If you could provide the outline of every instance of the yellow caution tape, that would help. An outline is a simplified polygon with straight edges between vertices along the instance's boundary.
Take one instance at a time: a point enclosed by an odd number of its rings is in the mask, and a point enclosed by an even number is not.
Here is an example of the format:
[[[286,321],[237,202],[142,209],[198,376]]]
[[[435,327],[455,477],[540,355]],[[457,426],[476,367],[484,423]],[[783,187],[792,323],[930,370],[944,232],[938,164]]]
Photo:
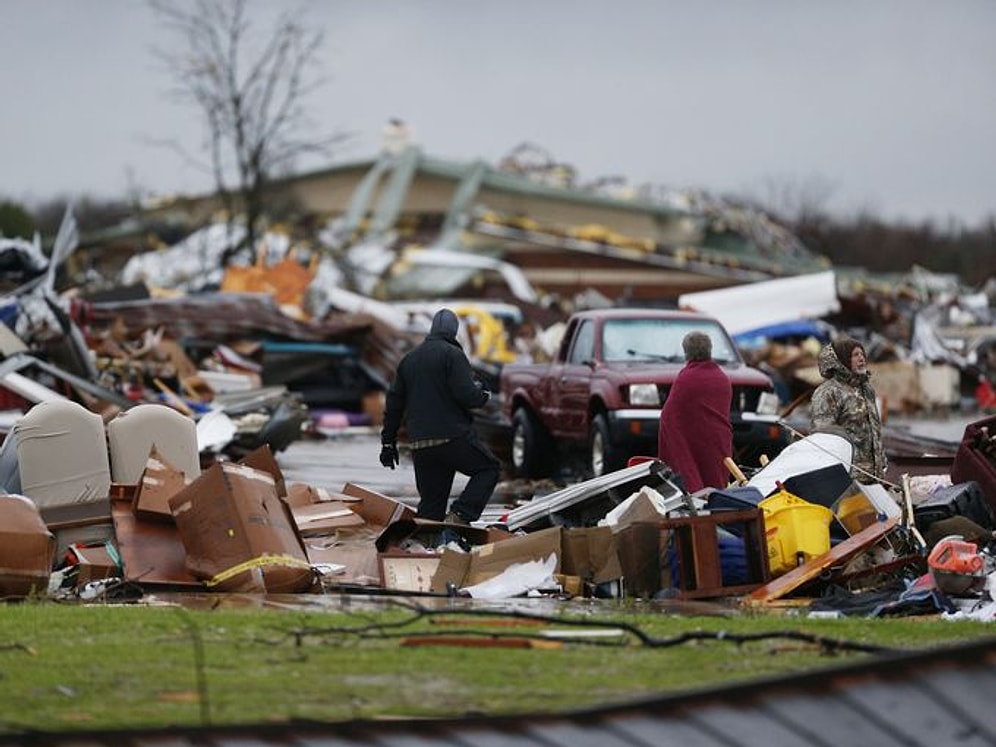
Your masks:
[[[287,555],[273,555],[265,554],[236,565],[217,574],[205,582],[205,586],[214,586],[251,569],[272,565],[282,565],[294,568],[312,570],[310,563]]]

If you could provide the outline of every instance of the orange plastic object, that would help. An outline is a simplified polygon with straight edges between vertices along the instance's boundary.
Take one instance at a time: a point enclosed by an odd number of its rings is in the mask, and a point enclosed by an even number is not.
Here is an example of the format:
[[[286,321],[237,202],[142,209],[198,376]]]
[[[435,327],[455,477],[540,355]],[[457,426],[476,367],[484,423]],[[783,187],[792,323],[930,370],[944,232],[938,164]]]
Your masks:
[[[941,540],[935,545],[928,557],[928,565],[932,570],[963,575],[978,575],[984,572],[984,560],[978,552],[977,545],[963,540],[959,537],[949,537]]]

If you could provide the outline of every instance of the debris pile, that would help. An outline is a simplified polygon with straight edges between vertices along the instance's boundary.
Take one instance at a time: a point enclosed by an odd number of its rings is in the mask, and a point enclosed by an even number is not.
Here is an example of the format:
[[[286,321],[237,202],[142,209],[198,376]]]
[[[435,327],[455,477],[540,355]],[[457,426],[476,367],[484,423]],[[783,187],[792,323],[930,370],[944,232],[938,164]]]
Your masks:
[[[44,596],[62,600],[131,599],[159,590],[265,593],[368,593],[497,599],[521,596],[711,600],[739,607],[786,604],[826,614],[973,614],[986,620],[996,613],[989,580],[996,567],[996,521],[992,489],[996,468],[990,434],[996,432],[996,417],[972,424],[952,477],[908,478],[899,486],[851,478],[851,445],[841,436],[821,432],[799,439],[751,475],[732,464],[729,487],[685,493],[667,465],[655,459],[636,459],[626,468],[534,497],[469,526],[418,519],[409,505],[350,481],[337,490],[286,480],[271,449],[264,444],[237,461],[200,459],[198,423],[163,403],[143,403],[116,415],[107,423],[81,405],[65,400],[39,403],[16,422],[0,450],[4,542],[0,551],[0,594],[9,599]]]
[[[358,200],[317,245],[304,247],[273,231],[256,247],[245,247],[237,223],[211,224],[175,245],[127,260],[116,282],[55,292],[55,276],[77,244],[75,223],[69,211],[48,259],[36,242],[0,239],[5,297],[0,335],[0,387],[7,434],[0,449],[1,511],[6,511],[0,593],[16,599],[35,594],[91,599],[154,589],[320,593],[349,591],[482,597],[540,594],[553,596],[730,599],[746,604],[791,603],[846,613],[874,591],[880,610],[962,610],[988,602],[996,495],[992,442],[996,424],[983,419],[968,429],[949,470],[865,485],[850,478],[850,458],[828,434],[805,435],[750,476],[732,470],[730,487],[688,495],[674,483],[667,465],[653,458],[537,496],[475,527],[420,521],[404,503],[350,481],[338,489],[286,481],[274,456],[298,439],[353,426],[377,427],[383,391],[400,357],[421,339],[436,308],[446,302],[464,317],[465,347],[483,381],[494,383],[503,364],[549,358],[559,345],[565,317],[576,308],[617,303],[594,283],[570,296],[536,289],[526,275],[554,278],[566,266],[572,278],[618,277],[656,293],[699,274],[695,288],[733,285],[756,296],[739,307],[775,306],[785,317],[735,335],[751,362],[773,374],[787,419],[818,382],[815,358],[821,344],[843,332],[865,340],[884,413],[950,409],[989,412],[996,407],[996,357],[992,289],[973,293],[919,268],[882,284],[832,271],[762,217],[699,199],[675,213],[596,204],[637,218],[625,225],[579,219],[595,202],[565,206],[542,191],[546,214],[519,214],[492,174],[469,172],[450,213],[412,222],[411,241],[397,241],[404,192],[389,189],[371,216]],[[784,295],[772,303],[763,281],[815,277],[829,275],[827,304],[796,316]],[[718,248],[727,230],[746,236],[765,251],[737,257]],[[518,152],[520,172],[548,171],[544,153]],[[461,199],[480,187],[493,203]],[[505,438],[508,423],[484,422]],[[422,157],[405,149],[395,164]],[[639,229],[649,217],[661,234]]]

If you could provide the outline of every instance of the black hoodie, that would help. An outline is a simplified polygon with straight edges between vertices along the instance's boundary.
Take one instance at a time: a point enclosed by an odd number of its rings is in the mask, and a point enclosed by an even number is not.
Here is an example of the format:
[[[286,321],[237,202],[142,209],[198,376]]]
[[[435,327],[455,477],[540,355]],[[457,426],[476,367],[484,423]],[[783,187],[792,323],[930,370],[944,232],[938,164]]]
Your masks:
[[[395,378],[387,393],[382,439],[383,443],[395,443],[403,420],[409,441],[459,438],[473,431],[472,409],[484,406],[490,395],[476,382],[469,362],[456,338],[460,323],[455,313],[445,307],[434,315],[429,332],[424,341],[404,356],[399,364]]]

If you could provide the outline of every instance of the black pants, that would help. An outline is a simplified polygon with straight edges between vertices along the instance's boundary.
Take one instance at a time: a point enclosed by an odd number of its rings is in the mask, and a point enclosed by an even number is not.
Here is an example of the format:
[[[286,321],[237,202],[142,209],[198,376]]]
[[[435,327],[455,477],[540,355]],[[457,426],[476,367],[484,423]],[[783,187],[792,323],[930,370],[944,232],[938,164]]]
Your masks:
[[[478,519],[489,501],[500,475],[500,462],[485,445],[478,441],[474,434],[466,437],[454,439],[441,445],[414,450],[412,454],[417,488],[420,498],[417,513],[418,517],[440,521],[444,519],[454,479],[457,471],[470,478],[461,494],[454,502],[451,510],[468,521],[474,521]]]

